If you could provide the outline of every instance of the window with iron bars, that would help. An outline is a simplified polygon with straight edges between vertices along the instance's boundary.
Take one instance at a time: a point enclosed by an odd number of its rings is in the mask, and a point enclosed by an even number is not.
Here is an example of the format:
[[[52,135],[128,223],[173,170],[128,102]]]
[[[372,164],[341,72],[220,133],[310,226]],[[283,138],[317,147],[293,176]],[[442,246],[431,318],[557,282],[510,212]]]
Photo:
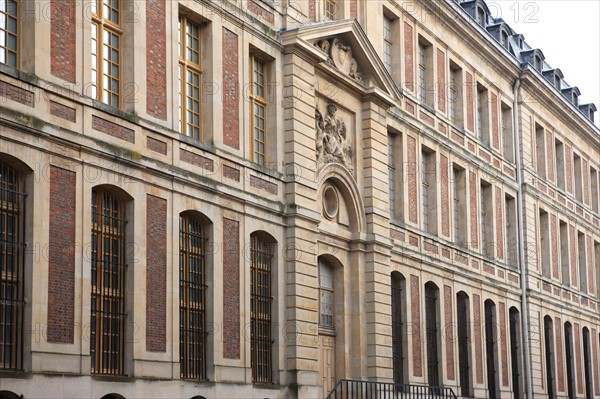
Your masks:
[[[125,236],[126,216],[123,202],[104,189],[93,189],[92,194],[92,229],[91,240],[92,244],[91,263],[91,312],[90,335],[91,372],[95,374],[116,375],[124,375],[124,333],[126,316],[125,311],[125,273],[126,269],[125,254]]]
[[[202,222],[188,214],[182,214],[180,218],[180,265],[179,274],[180,284],[179,288],[180,312],[180,371],[182,379],[193,379],[202,380],[206,379],[206,323],[205,318],[206,304],[205,300],[206,294],[206,244],[207,240],[206,229]]]
[[[263,236],[255,233],[251,237],[251,360],[253,382],[272,383],[272,347],[273,341],[271,336],[272,304],[273,300],[271,282],[272,276],[271,271],[272,267],[274,243]]]
[[[24,220],[25,206],[24,208],[25,193],[21,191],[21,182],[17,171],[5,163],[0,162],[0,299],[0,370],[21,370],[22,366],[24,327],[23,320],[24,299],[23,295],[24,279]]]

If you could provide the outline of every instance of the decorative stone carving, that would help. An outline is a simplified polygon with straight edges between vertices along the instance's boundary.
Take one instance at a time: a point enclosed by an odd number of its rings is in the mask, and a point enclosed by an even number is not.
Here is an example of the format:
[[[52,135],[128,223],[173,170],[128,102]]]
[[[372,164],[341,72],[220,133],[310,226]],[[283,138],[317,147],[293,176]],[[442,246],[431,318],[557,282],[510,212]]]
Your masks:
[[[322,115],[318,108],[315,108],[316,132],[316,153],[317,161],[324,164],[334,162],[344,165],[351,173],[353,172],[352,161],[354,151],[351,145],[347,144],[347,129],[344,121],[336,117],[337,105],[330,103],[327,106],[327,112],[325,116]]]
[[[335,37],[331,43],[327,40],[323,40],[314,44],[329,56],[328,62],[338,68],[343,73],[349,76],[362,84],[363,83],[362,74],[358,70],[358,65],[356,60],[352,56],[352,51],[350,46],[344,44],[338,39]]]

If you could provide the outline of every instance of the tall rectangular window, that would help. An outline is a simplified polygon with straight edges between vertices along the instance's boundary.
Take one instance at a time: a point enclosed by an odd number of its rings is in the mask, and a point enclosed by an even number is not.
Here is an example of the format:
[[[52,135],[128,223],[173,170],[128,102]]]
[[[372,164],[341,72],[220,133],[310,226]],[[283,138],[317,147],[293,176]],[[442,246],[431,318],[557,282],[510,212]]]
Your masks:
[[[562,283],[567,286],[570,286],[570,280],[569,245],[568,228],[568,224],[560,219],[559,224],[559,231],[560,251],[561,269]]]
[[[124,374],[124,367],[125,321],[127,316],[125,312],[125,270],[126,266],[125,255],[125,235],[126,217],[124,204],[113,194],[103,189],[94,189],[92,193],[91,276],[91,308],[90,339],[91,369],[92,373],[99,374],[120,375]]]
[[[540,178],[545,179],[546,177],[546,148],[545,131],[543,127],[536,123],[535,128],[535,143],[536,155],[537,173]]]
[[[179,44],[178,48],[179,56],[179,129],[180,133],[198,140],[201,138],[201,106],[200,102],[201,90],[201,57],[200,38],[201,30],[199,25],[191,21],[184,16],[179,16]]]
[[[324,15],[325,19],[332,20],[336,19],[336,13],[337,3],[336,5],[337,0],[324,0]]]
[[[207,240],[205,228],[200,220],[189,214],[183,213],[180,218],[179,292],[180,373],[182,379],[192,379],[201,380],[206,378],[206,337],[207,333],[205,322],[206,275],[205,271],[206,259],[206,246]]]
[[[404,206],[403,199],[403,168],[402,153],[403,149],[402,142],[402,137],[400,134],[388,133],[388,173],[390,218],[395,221],[402,221],[404,212],[403,211]]]
[[[588,293],[588,289],[587,282],[588,284],[587,273],[587,267],[586,244],[586,238],[584,233],[578,231],[578,259],[580,291],[584,293]]]
[[[437,234],[437,203],[436,199],[437,195],[436,188],[436,153],[428,149],[423,148],[422,152],[421,167],[421,180],[422,178],[421,193],[422,200],[421,202],[422,214],[423,230],[428,233],[433,234]]]
[[[592,203],[592,208],[597,214],[599,211],[599,200],[600,202],[599,194],[598,177],[598,173],[596,169],[590,166],[590,184],[592,200],[591,205]]]
[[[594,241],[594,258],[596,274],[596,280],[597,288],[596,292],[597,298],[600,298],[600,242]]]
[[[271,328],[273,295],[271,289],[273,253],[274,244],[265,237],[254,232],[251,236],[251,273],[250,277],[251,311],[250,317],[251,321],[251,363],[253,382],[272,383],[272,339]]]
[[[488,94],[488,90],[482,85],[478,83],[477,86],[477,124],[478,137],[481,142],[486,146],[490,147],[489,122],[489,113]]]
[[[493,210],[494,208],[492,190],[492,185],[482,180],[480,186],[480,201],[481,223],[481,234],[482,250],[485,257],[493,258],[495,254],[494,234],[493,217]]]
[[[434,99],[433,84],[433,46],[420,36],[419,35],[418,56],[418,62],[419,98],[421,102],[433,108]]]
[[[252,127],[251,150],[253,161],[260,165],[265,165],[266,159],[266,110],[267,106],[266,102],[265,77],[266,71],[265,62],[252,55],[251,60],[252,66],[251,87]]]
[[[15,67],[17,66],[18,46],[18,41],[19,29],[18,25],[19,17],[18,10],[19,2],[15,0],[0,0],[0,63]]]
[[[556,167],[557,185],[560,189],[565,190],[565,167],[564,150],[564,146],[562,142],[558,140],[555,140],[555,145]]]
[[[573,159],[575,183],[575,196],[578,201],[583,202],[583,189],[582,168],[582,164],[581,157],[575,153],[573,153]]]
[[[319,300],[320,304],[319,308],[320,310],[319,327],[327,329],[334,329],[334,297],[333,274],[333,269],[328,263],[322,260],[319,260]]]
[[[514,154],[513,131],[513,115],[512,108],[503,102],[501,104],[501,132],[503,139],[503,154],[506,159],[511,162],[514,162]]]
[[[92,68],[91,81],[91,93],[92,97],[109,105],[116,107],[121,106],[121,50],[122,44],[121,7],[121,0],[93,0],[90,4],[91,17],[92,21],[91,32],[92,43],[91,48],[91,64]]]
[[[462,69],[451,61],[450,63],[449,86],[449,104],[450,118],[452,123],[459,128],[463,128],[463,86]]]
[[[549,221],[549,217],[547,212],[542,209],[539,209],[539,235],[540,245],[541,251],[539,255],[538,264],[542,271],[542,275],[546,277],[550,278],[551,274],[551,255],[550,257],[551,249],[550,236]]]
[[[26,336],[23,326],[23,312],[25,305],[23,290],[24,286],[24,259],[23,255],[25,233],[24,228],[24,204],[25,194],[21,190],[22,181],[17,171],[7,164],[0,161],[0,370],[11,370],[15,371],[23,369],[22,358],[23,341]]]
[[[517,217],[517,210],[515,198],[507,194],[506,193],[505,198],[506,232],[505,230],[506,258],[508,265],[512,268],[517,268],[518,264],[518,250]]]
[[[456,244],[464,248],[467,246],[467,218],[466,195],[467,191],[466,184],[466,173],[464,169],[455,164],[454,163],[452,170],[452,193],[454,240]]]
[[[384,64],[386,68],[391,75],[392,72],[392,47],[393,43],[392,36],[392,26],[393,22],[391,19],[384,15],[383,20],[383,34],[384,42],[383,40],[384,56]]]

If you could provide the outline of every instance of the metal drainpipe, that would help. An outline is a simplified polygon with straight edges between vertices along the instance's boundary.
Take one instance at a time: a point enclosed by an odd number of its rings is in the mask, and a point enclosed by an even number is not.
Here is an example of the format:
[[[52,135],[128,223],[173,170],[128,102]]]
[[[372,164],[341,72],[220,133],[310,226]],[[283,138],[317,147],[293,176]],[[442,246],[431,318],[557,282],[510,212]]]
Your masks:
[[[530,346],[529,312],[527,290],[527,274],[525,258],[525,252],[523,245],[525,241],[524,237],[523,218],[523,198],[522,187],[523,181],[521,165],[521,128],[519,122],[519,91],[521,84],[521,78],[517,78],[513,87],[513,125],[514,157],[516,165],[516,172],[518,188],[517,195],[517,205],[518,209],[517,216],[517,223],[519,243],[518,247],[519,253],[519,262],[521,286],[521,320],[523,327],[523,336],[522,340],[524,349],[523,366],[525,384],[525,398],[532,398],[532,392]]]

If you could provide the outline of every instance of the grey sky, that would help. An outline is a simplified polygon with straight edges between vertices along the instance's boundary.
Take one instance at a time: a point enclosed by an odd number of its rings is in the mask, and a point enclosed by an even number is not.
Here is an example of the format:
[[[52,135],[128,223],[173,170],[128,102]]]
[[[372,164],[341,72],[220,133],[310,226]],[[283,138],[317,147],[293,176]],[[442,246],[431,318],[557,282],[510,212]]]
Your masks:
[[[600,0],[488,0],[487,3],[493,16],[497,17],[501,16],[515,31],[524,35],[526,41],[531,47],[541,49],[548,63],[553,67],[561,69],[567,82],[572,86],[576,86],[581,90],[580,104],[593,102],[600,111]],[[595,120],[596,125],[600,126],[600,113],[596,113]]]

